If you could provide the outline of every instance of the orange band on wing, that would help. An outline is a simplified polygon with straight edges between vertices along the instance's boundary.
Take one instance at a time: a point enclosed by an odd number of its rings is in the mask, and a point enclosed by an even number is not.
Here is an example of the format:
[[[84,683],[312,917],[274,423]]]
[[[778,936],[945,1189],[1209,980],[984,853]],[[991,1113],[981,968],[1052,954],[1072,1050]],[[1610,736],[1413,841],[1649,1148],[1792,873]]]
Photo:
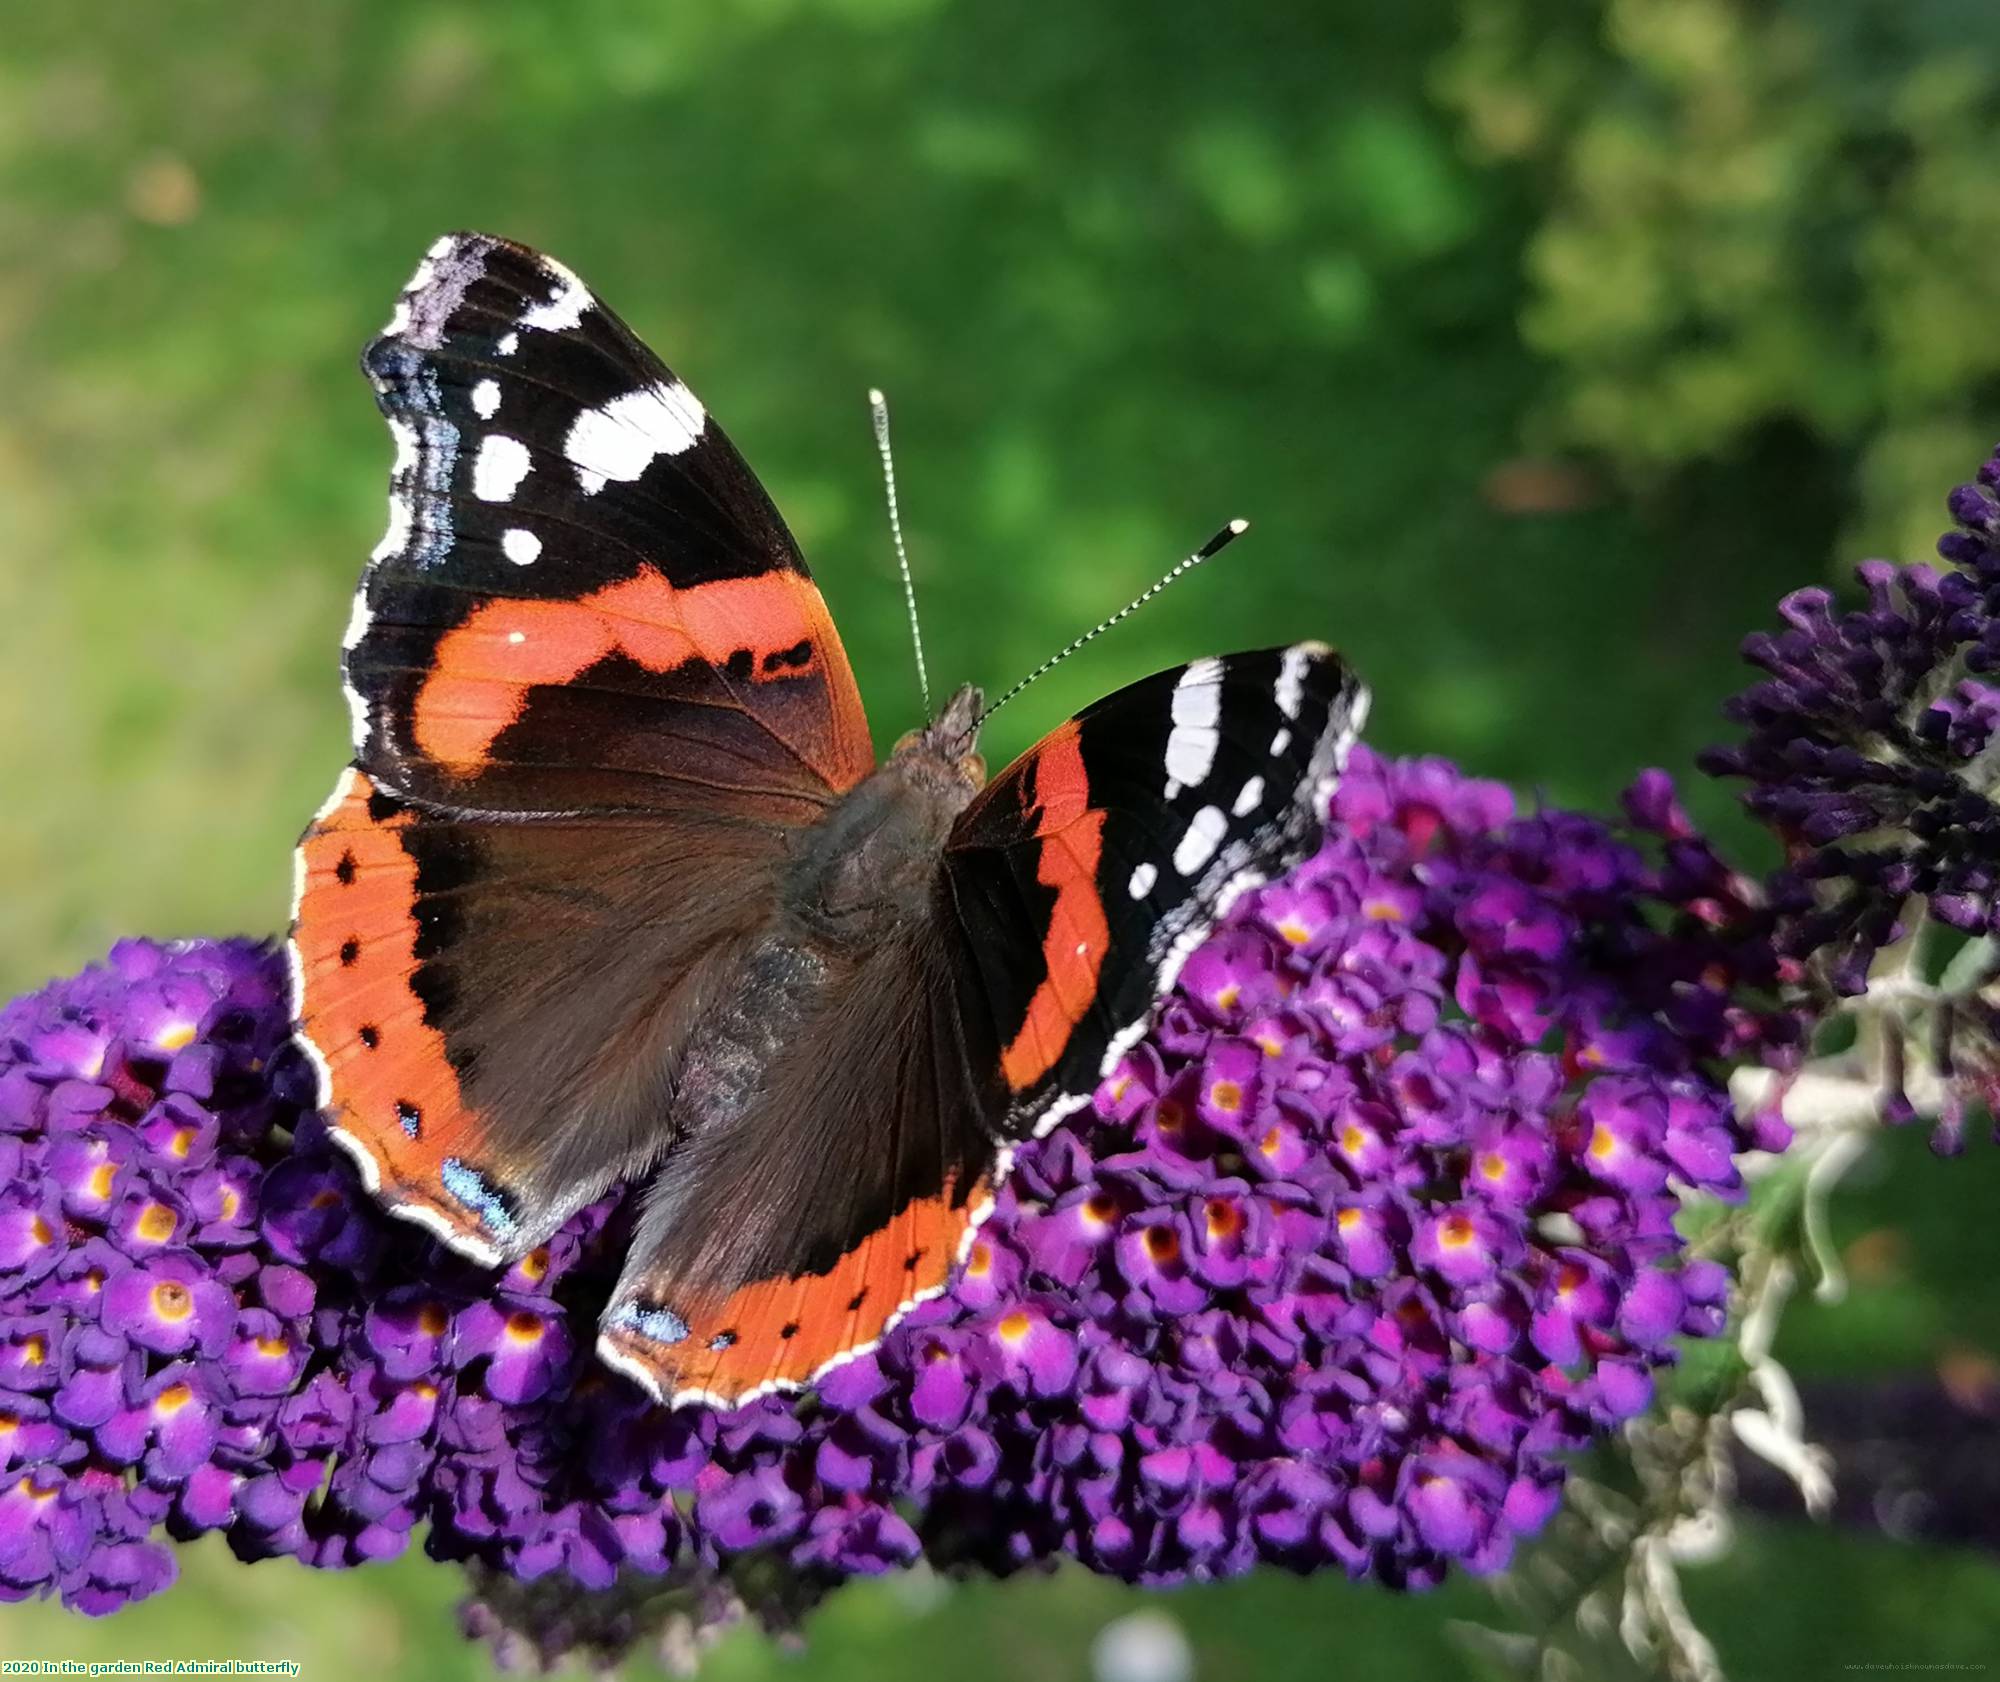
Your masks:
[[[882,1229],[864,1238],[825,1274],[755,1282],[719,1298],[678,1300],[670,1304],[686,1329],[677,1342],[665,1343],[618,1322],[615,1311],[602,1332],[600,1345],[620,1366],[641,1368],[666,1400],[701,1399],[727,1405],[773,1388],[799,1388],[847,1354],[873,1345],[902,1311],[948,1282],[968,1228],[991,1207],[992,1188],[982,1180],[966,1202],[954,1201],[948,1189],[935,1197],[911,1201]]]
[[[827,687],[832,740],[800,744],[833,786],[845,788],[872,768],[872,750],[865,734],[847,725],[863,716],[852,672],[820,593],[806,574],[785,571],[677,588],[650,565],[631,578],[572,601],[490,598],[440,639],[414,706],[413,734],[419,750],[465,773],[483,767],[499,734],[520,717],[532,687],[567,683],[612,654],[622,654],[651,671],[664,673],[694,659],[725,668],[733,656],[749,656],[744,680],[754,685],[815,677]]]
[[[369,1153],[379,1171],[381,1196],[387,1204],[427,1206],[463,1233],[478,1234],[479,1222],[442,1189],[438,1164],[477,1140],[479,1117],[466,1108],[440,1032],[424,1020],[423,1005],[410,986],[417,963],[416,862],[403,847],[399,833],[413,818],[405,808],[378,817],[369,810],[375,786],[359,771],[350,771],[337,800],[316,820],[300,843],[301,889],[293,936],[297,955],[299,1028],[319,1053],[330,1081],[329,1119]]]
[[[1090,808],[1087,774],[1082,759],[1078,727],[1073,720],[1051,735],[1036,752],[1033,793],[1040,814],[1035,831],[1041,843],[1037,880],[1057,893],[1043,947],[1045,978],[1032,996],[1022,1027],[1002,1052],[1002,1072],[1013,1091],[1025,1091],[1049,1071],[1062,1056],[1072,1031],[1092,1005],[1110,934],[1097,884],[1105,813]]]

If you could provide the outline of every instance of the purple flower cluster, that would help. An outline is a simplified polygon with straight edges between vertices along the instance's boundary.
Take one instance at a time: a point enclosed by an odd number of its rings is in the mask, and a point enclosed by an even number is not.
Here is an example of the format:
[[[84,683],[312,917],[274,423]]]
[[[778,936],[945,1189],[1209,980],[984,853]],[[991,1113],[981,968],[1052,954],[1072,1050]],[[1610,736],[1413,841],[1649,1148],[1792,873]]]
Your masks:
[[[1795,961],[1815,960],[1817,978],[1835,995],[1859,994],[1874,954],[1899,936],[1909,902],[1920,896],[1940,921],[1973,934],[2000,932],[2000,754],[1995,754],[2000,696],[2000,453],[1948,499],[1955,528],[1937,544],[1947,568],[1871,561],[1856,569],[1866,604],[1838,613],[1826,589],[1800,589],[1779,604],[1786,629],[1746,640],[1744,657],[1770,675],[1733,700],[1725,711],[1747,729],[1741,744],[1708,753],[1705,769],[1748,780],[1745,803],[1787,845],[1787,867],[1773,883],[1779,945]]]
[[[1186,966],[1155,1027],[1083,1113],[1026,1151],[955,1284],[808,1398],[769,1398],[734,1412],[659,1409],[589,1353],[628,1215],[608,1199],[501,1277],[479,1272],[373,1206],[305,1111],[312,1085],[289,1043],[280,964],[260,946],[121,944],[107,964],[6,1008],[0,1033],[0,1597],[52,1593],[102,1612],[162,1587],[173,1568],[157,1537],[222,1530],[238,1554],[339,1567],[397,1554],[422,1522],[430,1552],[506,1579],[594,1589],[762,1556],[823,1582],[929,1559],[1002,1571],[1062,1554],[1135,1582],[1236,1574],[1261,1561],[1425,1586],[1454,1564],[1491,1571],[1551,1513],[1567,1451],[1643,1409],[1676,1338],[1721,1328],[1727,1277],[1685,1254],[1673,1224],[1679,1188],[1739,1197],[1733,1152],[1783,1146],[1779,1123],[1740,1128],[1712,1071],[1770,1031],[1741,1001],[1758,959],[1718,935],[1743,890],[1690,830],[1662,777],[1642,778],[1627,806],[1647,848],[1564,812],[1517,816],[1507,793],[1432,761],[1391,764],[1355,753],[1320,851],[1286,879],[1247,896]]]

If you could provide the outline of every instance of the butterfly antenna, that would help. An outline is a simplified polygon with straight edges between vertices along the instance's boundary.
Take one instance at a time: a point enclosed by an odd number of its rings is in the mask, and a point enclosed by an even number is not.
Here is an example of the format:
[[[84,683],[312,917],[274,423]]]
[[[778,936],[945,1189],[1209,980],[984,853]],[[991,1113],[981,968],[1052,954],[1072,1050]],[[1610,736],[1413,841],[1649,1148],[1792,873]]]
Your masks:
[[[900,522],[897,488],[890,438],[888,409],[884,392],[872,387],[868,394],[875,440],[882,466],[890,527],[901,575],[919,679],[925,718],[931,717],[931,699],[912,575]]]
[[[1248,529],[1248,521],[1239,518],[1230,522],[1197,550],[1184,558],[1129,603],[1036,667],[982,713],[980,721],[990,718],[1025,689],[1089,643],[1137,611],[1185,575],[1218,554]]]

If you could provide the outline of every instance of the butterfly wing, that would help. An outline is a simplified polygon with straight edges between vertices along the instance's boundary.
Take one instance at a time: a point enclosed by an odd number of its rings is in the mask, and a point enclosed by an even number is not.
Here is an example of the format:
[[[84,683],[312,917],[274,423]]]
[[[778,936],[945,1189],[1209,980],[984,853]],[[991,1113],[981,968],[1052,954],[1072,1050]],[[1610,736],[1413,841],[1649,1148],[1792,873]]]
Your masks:
[[[453,234],[435,243],[363,363],[397,444],[388,530],[367,568],[346,640],[345,672],[360,767],[402,795],[488,812],[742,807],[755,819],[804,821],[873,766],[872,748],[852,672],[817,588],[771,500],[698,400],[575,276],[552,259],[486,235]]]
[[[765,1067],[756,1101],[726,1127],[697,1130],[656,1172],[598,1343],[601,1356],[663,1400],[735,1404],[772,1390],[799,1387],[877,1340],[911,1305],[940,1291],[988,1211],[1008,1163],[986,1123],[997,1099],[997,1051],[962,1014],[957,984],[960,956],[928,919],[838,970],[818,993],[813,1010]]]
[[[760,1098],[738,1125],[696,1138],[661,1167],[598,1346],[606,1359],[664,1399],[734,1403],[771,1389],[799,1386],[874,1343],[912,1304],[943,1289],[1010,1167],[1012,1148],[1083,1104],[1145,1027],[1155,1003],[1237,893],[1294,865],[1317,841],[1332,784],[1366,713],[1367,694],[1331,649],[1303,645],[1194,663],[1132,684],[1068,722],[995,779],[959,819],[938,861],[932,915],[828,985],[815,1018],[769,1066]]]
[[[522,1253],[603,1189],[665,1149],[658,1118],[703,988],[732,967],[775,900],[775,872],[789,833],[814,820],[873,765],[868,730],[850,668],[818,591],[772,503],[702,405],[574,275],[551,259],[489,236],[458,233],[434,244],[363,363],[396,442],[388,530],[365,571],[344,648],[356,763],[300,843],[292,951],[300,1035],[319,1063],[330,1122],[386,1204],[482,1260]]]
[[[1367,715],[1369,694],[1335,650],[1309,642],[1202,660],[1140,680],[1088,709],[1008,767],[961,818],[947,851],[947,870],[963,947],[978,972],[966,1008],[984,1010],[998,1044],[1006,1097],[996,1130],[1010,1139],[1040,1134],[1085,1102],[1147,1026],[1154,1005],[1238,894],[1290,869],[1318,843],[1328,796]]]

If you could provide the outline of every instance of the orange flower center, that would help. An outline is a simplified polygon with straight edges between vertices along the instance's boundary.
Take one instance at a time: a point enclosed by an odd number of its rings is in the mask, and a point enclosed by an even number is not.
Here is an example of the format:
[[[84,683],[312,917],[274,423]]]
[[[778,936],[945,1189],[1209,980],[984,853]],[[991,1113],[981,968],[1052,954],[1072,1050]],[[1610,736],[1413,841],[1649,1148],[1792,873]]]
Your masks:
[[[1598,1161],[1603,1161],[1614,1155],[1618,1149],[1618,1139],[1607,1127],[1600,1123],[1595,1126],[1588,1147],[1589,1154]]]
[[[93,1169],[86,1182],[87,1193],[94,1199],[101,1202],[109,1197],[112,1190],[115,1173],[114,1165],[107,1161],[99,1164]]]
[[[516,1344],[531,1346],[541,1341],[545,1333],[545,1324],[540,1316],[532,1312],[521,1310],[510,1315],[506,1323],[506,1336]]]
[[[550,1267],[550,1256],[545,1246],[532,1251],[522,1258],[519,1267],[524,1276],[533,1281],[538,1281],[547,1275]]]
[[[288,1354],[290,1347],[288,1341],[281,1337],[261,1337],[255,1340],[255,1348],[259,1354],[268,1358],[281,1358]]]
[[[1479,1170],[1483,1178],[1490,1182],[1499,1182],[1505,1179],[1508,1173],[1508,1165],[1506,1159],[1497,1152],[1488,1152],[1480,1158]]]
[[[176,1281],[163,1281],[153,1287],[149,1298],[152,1311],[157,1318],[168,1323],[177,1323],[187,1320],[194,1312],[193,1296],[186,1285]]]
[[[1000,1321],[996,1329],[1002,1339],[1011,1344],[1018,1344],[1026,1338],[1033,1328],[1033,1321],[1025,1311],[1015,1310]]]
[[[1226,1113],[1233,1113],[1241,1109],[1243,1098],[1241,1083],[1226,1079],[1216,1081],[1210,1088],[1209,1096],[1212,1104],[1218,1109]]]
[[[161,1392],[154,1405],[155,1414],[164,1417],[171,1417],[193,1402],[195,1394],[191,1386],[185,1383],[176,1383]]]
[[[196,1034],[195,1023],[182,1022],[174,1024],[156,1035],[154,1043],[157,1048],[167,1051],[178,1051],[192,1042]]]
[[[1473,1222],[1463,1214],[1449,1216],[1443,1223],[1440,1232],[1441,1243],[1451,1248],[1463,1248],[1473,1243],[1477,1237]]]
[[[37,1245],[46,1245],[53,1239],[54,1233],[45,1218],[38,1213],[32,1219],[30,1229],[31,1237]]]
[[[1344,1232],[1350,1231],[1363,1223],[1365,1217],[1362,1210],[1350,1207],[1342,1209],[1337,1216],[1337,1227]]]
[[[1117,1201],[1107,1193],[1097,1192],[1083,1206],[1084,1216],[1092,1223],[1100,1226],[1109,1225],[1118,1215]]]
[[[969,1277],[982,1278],[990,1273],[992,1264],[992,1253],[990,1247],[984,1240],[976,1241],[967,1260],[966,1272]]]
[[[1179,1240],[1173,1229],[1163,1226],[1148,1228],[1144,1241],[1146,1253],[1155,1263],[1163,1265],[1177,1258],[1179,1251]]]
[[[1281,1129],[1274,1125],[1259,1143],[1260,1152],[1268,1157],[1274,1157],[1282,1147],[1283,1141]]]
[[[417,1316],[417,1327],[423,1335],[430,1337],[441,1337],[449,1327],[450,1316],[443,1306],[434,1302],[427,1302],[419,1310]]]
[[[155,1203],[149,1205],[141,1215],[137,1224],[138,1235],[148,1241],[162,1243],[172,1238],[178,1225],[177,1216],[170,1208],[162,1204]]]
[[[1209,1200],[1205,1210],[1208,1235],[1212,1239],[1223,1239],[1234,1235],[1244,1226],[1243,1213],[1235,1203],[1225,1198]]]

